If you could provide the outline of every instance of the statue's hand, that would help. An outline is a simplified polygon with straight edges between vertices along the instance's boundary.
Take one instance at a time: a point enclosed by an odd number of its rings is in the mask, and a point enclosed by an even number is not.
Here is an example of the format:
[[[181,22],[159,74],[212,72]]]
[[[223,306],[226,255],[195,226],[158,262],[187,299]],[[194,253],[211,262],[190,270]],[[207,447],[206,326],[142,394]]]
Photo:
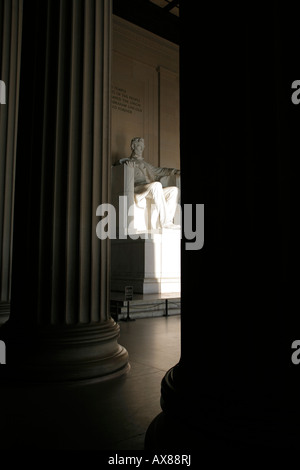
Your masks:
[[[127,157],[119,160],[119,164],[126,164],[127,166],[134,167],[135,165],[134,161]]]
[[[125,164],[130,167],[135,167],[135,162],[131,160],[127,160],[126,159]]]

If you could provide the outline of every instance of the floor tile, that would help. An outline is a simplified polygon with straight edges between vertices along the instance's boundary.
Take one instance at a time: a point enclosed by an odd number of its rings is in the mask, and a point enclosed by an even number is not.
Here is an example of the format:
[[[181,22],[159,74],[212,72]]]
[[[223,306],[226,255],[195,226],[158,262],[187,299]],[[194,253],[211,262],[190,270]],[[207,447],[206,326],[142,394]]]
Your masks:
[[[143,448],[144,438],[147,429],[151,422],[160,411],[160,389],[161,381],[166,371],[177,363],[180,356],[180,316],[141,319],[120,324],[120,343],[128,350],[131,367],[130,372],[124,377],[101,383],[83,384],[71,386],[58,385],[49,387],[23,385],[12,387],[2,387],[0,394],[1,417],[0,434],[0,449],[92,450],[139,450]]]

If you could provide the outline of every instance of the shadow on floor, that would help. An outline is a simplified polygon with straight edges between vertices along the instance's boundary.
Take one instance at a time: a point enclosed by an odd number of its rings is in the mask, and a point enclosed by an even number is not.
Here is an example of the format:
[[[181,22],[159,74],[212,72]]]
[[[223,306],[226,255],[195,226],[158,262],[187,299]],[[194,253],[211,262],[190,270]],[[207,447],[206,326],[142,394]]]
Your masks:
[[[53,450],[143,450],[145,433],[150,423],[160,411],[160,383],[166,371],[177,363],[180,357],[180,315],[176,316],[140,319],[134,322],[120,323],[121,333],[119,342],[129,351],[131,369],[127,375],[117,379],[100,383],[80,384],[73,385],[33,386],[21,384],[13,386],[2,386],[0,394],[0,449]]]

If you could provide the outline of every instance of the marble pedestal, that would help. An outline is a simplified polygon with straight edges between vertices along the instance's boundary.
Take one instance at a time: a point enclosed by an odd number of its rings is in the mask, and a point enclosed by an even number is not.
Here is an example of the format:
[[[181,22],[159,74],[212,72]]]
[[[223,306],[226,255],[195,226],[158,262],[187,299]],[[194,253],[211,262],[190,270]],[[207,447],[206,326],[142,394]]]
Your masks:
[[[175,230],[165,229],[157,233],[145,233],[139,234],[139,238],[135,239],[130,239],[132,238],[112,240],[111,253],[111,287],[112,291],[124,291],[125,286],[129,285],[133,287],[134,293],[146,294],[165,293],[180,292],[180,254],[181,230]]]

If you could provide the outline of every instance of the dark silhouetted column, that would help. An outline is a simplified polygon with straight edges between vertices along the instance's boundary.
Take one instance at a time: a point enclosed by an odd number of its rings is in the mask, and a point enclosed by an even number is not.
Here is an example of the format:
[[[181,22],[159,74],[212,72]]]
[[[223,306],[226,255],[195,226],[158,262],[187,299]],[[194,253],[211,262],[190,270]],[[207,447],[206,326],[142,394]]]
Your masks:
[[[299,209],[297,160],[299,152],[299,133],[300,109],[294,109],[291,100],[291,82],[299,77],[299,66],[294,65],[299,39],[297,16],[292,21],[289,12],[275,9],[233,12],[227,5],[215,11],[203,10],[194,21],[185,1],[180,3],[180,15],[184,27],[181,33],[181,166],[182,204],[205,204],[205,242],[201,251],[187,251],[182,241],[182,300],[181,360],[164,377],[161,387],[161,413],[148,428],[145,445],[147,449],[195,450],[216,449],[298,448],[300,435],[297,425],[299,418],[299,370],[291,361],[293,339],[299,338],[299,232],[296,228]]]

